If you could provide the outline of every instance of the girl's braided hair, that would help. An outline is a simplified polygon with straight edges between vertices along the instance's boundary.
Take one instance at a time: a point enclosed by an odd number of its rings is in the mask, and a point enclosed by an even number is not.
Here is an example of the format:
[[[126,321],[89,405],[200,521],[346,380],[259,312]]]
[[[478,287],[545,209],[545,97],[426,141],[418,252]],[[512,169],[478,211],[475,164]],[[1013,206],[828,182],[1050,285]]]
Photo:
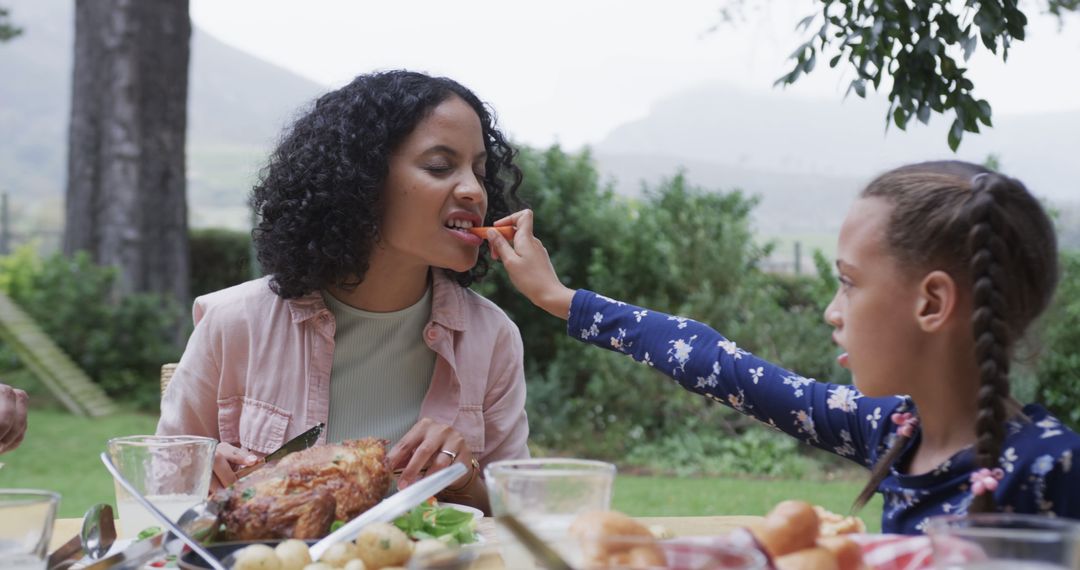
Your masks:
[[[1019,181],[974,164],[954,160],[909,165],[887,172],[871,182],[860,196],[882,198],[893,206],[885,236],[887,249],[905,266],[918,271],[944,270],[962,287],[969,284],[973,292],[972,323],[981,384],[978,394],[975,454],[976,468],[996,468],[1005,436],[1006,404],[1010,397],[1009,364],[1015,343],[1050,302],[1058,280],[1057,244],[1052,222],[1036,198]],[[870,499],[905,447],[909,438],[898,434],[891,448],[879,459],[865,488],[856,500],[855,509],[860,508]],[[996,508],[991,492],[977,496],[968,511],[981,513]]]

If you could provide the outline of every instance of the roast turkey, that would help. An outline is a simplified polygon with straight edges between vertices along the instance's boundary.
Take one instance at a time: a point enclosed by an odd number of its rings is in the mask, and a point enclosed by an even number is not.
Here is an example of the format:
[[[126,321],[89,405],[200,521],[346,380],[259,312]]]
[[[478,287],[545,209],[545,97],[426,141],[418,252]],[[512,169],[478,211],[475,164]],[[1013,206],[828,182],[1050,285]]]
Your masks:
[[[263,467],[218,493],[214,499],[220,506],[220,519],[225,540],[257,540],[287,538],[312,539],[327,536],[334,521],[348,521],[381,501],[390,488],[390,475],[386,454],[387,440],[365,437],[336,444],[318,446],[288,455],[275,464]]]

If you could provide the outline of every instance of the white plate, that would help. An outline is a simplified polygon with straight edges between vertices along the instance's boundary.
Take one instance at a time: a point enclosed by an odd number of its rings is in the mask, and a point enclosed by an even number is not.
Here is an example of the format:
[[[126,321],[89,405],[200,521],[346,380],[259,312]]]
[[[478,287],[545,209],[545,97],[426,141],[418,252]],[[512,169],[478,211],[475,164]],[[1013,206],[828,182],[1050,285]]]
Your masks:
[[[473,514],[475,522],[485,517],[482,511],[476,508],[470,506],[440,501],[438,504],[441,507],[447,507],[464,512]]]

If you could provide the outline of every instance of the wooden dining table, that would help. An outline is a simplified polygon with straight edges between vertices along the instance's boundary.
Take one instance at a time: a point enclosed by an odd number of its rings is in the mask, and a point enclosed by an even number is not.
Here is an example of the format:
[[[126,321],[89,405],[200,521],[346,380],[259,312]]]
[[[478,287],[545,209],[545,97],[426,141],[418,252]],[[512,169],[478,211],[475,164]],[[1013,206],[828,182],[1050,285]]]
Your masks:
[[[707,536],[723,534],[736,528],[753,526],[763,519],[759,516],[659,516],[657,517],[634,517],[639,521],[648,526],[662,527],[676,537],[687,536]],[[55,521],[49,552],[53,551],[81,530],[82,518],[60,518]],[[478,525],[478,530],[484,538],[495,542],[494,520],[486,516]]]

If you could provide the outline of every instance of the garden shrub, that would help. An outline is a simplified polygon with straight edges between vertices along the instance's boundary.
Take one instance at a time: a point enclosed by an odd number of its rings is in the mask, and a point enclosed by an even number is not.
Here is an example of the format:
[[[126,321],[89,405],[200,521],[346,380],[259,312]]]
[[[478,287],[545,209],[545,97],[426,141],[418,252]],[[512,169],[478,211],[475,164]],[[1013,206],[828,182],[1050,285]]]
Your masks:
[[[96,382],[113,398],[133,402],[144,409],[156,408],[159,401],[159,370],[163,363],[176,361],[181,352],[176,343],[178,337],[186,338],[181,310],[165,297],[151,294],[136,294],[113,299],[113,284],[117,276],[115,269],[94,265],[86,254],[81,252],[71,257],[57,254],[42,260],[28,248],[22,248],[15,253],[0,260],[0,287]]]
[[[614,195],[609,186],[602,185],[588,153],[568,154],[555,147],[542,152],[524,152],[521,161],[526,174],[521,193],[536,211],[536,233],[544,242],[559,275],[569,287],[585,287],[628,302],[700,320],[729,335],[744,348],[805,374],[823,379],[841,378],[828,328],[820,316],[835,286],[829,269],[815,278],[764,274],[758,267],[768,250],[753,242],[749,215],[757,201],[738,192],[715,192],[692,186],[680,173],[644,191],[641,198],[632,200]],[[754,430],[757,422],[674,384],[670,379],[622,355],[581,344],[565,335],[565,323],[536,308],[514,289],[500,268],[478,289],[501,306],[520,327],[525,345],[531,439],[538,449],[629,462],[642,461],[653,468],[684,472],[729,471],[761,462],[756,472],[773,466],[792,474],[801,455],[789,453],[799,446],[786,435]]]
[[[1080,430],[1080,250],[1064,251],[1061,256],[1061,278],[1054,302],[1046,312],[1038,326],[1033,340],[1037,358],[1035,368],[1037,400],[1045,404],[1052,413],[1075,430]]]
[[[238,284],[253,278],[255,274],[251,262],[251,233],[217,228],[191,230],[189,243],[191,276],[191,293],[194,297]]]

